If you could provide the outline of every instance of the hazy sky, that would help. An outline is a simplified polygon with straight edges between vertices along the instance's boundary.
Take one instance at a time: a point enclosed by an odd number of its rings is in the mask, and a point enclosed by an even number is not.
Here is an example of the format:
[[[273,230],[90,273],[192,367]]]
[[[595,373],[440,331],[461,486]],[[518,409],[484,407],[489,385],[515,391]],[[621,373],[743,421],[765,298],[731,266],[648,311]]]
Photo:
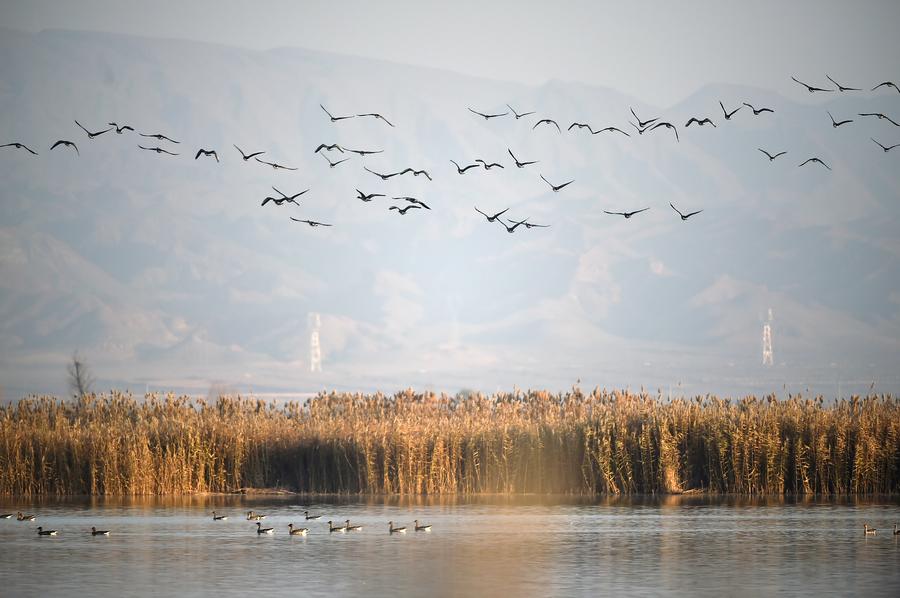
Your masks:
[[[880,79],[896,69],[900,40],[895,28],[900,21],[900,2],[885,0],[854,2],[842,0],[783,0],[663,2],[586,0],[547,2],[462,0],[458,1],[398,0],[377,3],[369,0],[277,1],[209,0],[147,2],[136,0],[60,2],[52,0],[3,1],[2,25],[30,31],[58,28],[189,39],[259,49],[288,46],[315,49],[447,69],[478,76],[537,84],[554,79],[604,85],[633,94],[646,102],[666,106],[711,82],[737,83],[783,90],[791,73],[820,80],[826,72],[840,81]]]

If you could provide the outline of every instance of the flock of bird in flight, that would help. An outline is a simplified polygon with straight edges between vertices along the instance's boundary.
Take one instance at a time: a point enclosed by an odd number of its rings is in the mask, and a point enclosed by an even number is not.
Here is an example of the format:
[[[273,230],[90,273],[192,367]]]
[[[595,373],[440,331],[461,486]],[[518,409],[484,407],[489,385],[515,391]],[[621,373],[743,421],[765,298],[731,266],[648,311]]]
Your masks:
[[[353,153],[362,157],[383,153],[384,150],[351,149],[335,143],[329,144],[322,143],[313,151],[323,157],[331,170],[347,161],[349,157],[332,161],[325,152]],[[639,136],[660,129],[672,130],[676,141],[681,141],[675,124],[656,117],[643,120],[631,109],[635,122],[627,121]],[[503,217],[510,208],[490,215],[475,207],[475,211],[484,216],[488,223],[498,222],[511,234],[519,227],[532,228],[546,228],[551,225],[531,223],[528,218],[517,220]],[[401,205],[390,205],[389,210],[405,215],[411,210],[432,209],[416,196],[393,196],[390,198]],[[182,143],[162,134],[137,133],[140,137],[158,140],[155,146],[138,144],[139,149],[172,156],[181,154],[161,147],[160,142],[178,145]],[[381,173],[364,166],[364,170],[385,181],[408,174],[433,181],[429,171],[408,167],[397,172]],[[113,130],[120,136],[127,131],[136,132],[132,126],[108,122],[108,128],[91,131],[75,119],[75,124],[92,140]],[[295,171],[299,169],[261,159],[266,151],[256,151],[249,153],[234,145],[244,162],[252,160],[277,170]],[[747,101],[730,111],[719,101],[724,119],[729,122],[743,108],[748,108],[755,117],[776,111],[771,107],[756,107]],[[498,162],[488,162],[480,158],[469,164],[461,165],[454,160],[449,160],[459,175],[464,175],[471,169],[503,169],[504,165]],[[832,89],[809,85],[792,76],[793,81],[804,87],[811,93],[855,92],[863,89],[841,85],[827,75],[825,76],[836,88]],[[298,198],[307,193],[309,188],[289,196],[273,186],[278,197],[266,196],[261,205],[290,203],[300,207]],[[394,124],[380,114],[374,112],[336,116],[319,104],[332,123],[355,118],[371,118],[382,121],[393,128]],[[616,133],[628,137],[632,135],[617,126],[608,126],[595,130],[587,123],[573,122],[566,130],[586,130],[593,135],[604,133]],[[488,113],[468,108],[470,112],[488,121],[512,114],[517,120],[537,113],[533,111],[519,113],[507,103],[508,112]],[[685,130],[693,125],[700,127],[708,125],[718,128],[711,117],[691,117],[684,125]],[[50,152],[60,146],[71,148],[80,156],[78,146],[72,140],[60,139],[51,144]],[[510,148],[506,148],[518,170],[537,164],[538,160],[520,161]],[[542,125],[555,127],[560,134],[562,129],[555,119],[541,117],[532,127],[533,131]],[[555,194],[572,184],[574,179],[556,185],[541,174],[541,178]],[[629,218],[651,209],[647,207],[631,211],[604,211],[604,213]],[[219,155],[215,149],[199,148],[194,156],[195,161],[202,156],[214,158],[219,163]],[[898,123],[884,113],[858,113],[858,117],[873,117],[900,127]],[[830,166],[820,157],[812,156],[800,163],[798,168],[815,163],[831,171]],[[387,197],[382,193],[366,193],[356,188],[358,200],[370,202],[379,197]],[[704,210],[683,212],[670,202],[670,206],[684,222]],[[38,153],[21,142],[10,142],[0,146],[24,150],[37,157]],[[787,154],[786,150],[772,152],[766,149],[757,148],[771,162]],[[291,215],[290,220],[313,227],[333,225],[313,220],[296,218]],[[854,122],[852,118],[836,119],[826,110],[834,129]],[[892,88],[900,94],[900,87],[890,81],[885,81],[870,89]],[[886,153],[900,145],[885,145],[872,137],[872,141]]]

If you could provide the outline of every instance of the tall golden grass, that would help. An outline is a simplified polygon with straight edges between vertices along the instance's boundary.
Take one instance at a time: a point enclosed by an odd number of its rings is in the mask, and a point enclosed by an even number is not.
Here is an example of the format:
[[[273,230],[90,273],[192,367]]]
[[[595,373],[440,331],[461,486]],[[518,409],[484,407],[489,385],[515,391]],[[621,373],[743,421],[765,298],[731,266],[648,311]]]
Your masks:
[[[127,394],[93,395],[69,402],[37,396],[0,408],[0,493],[26,495],[59,494],[139,495],[234,491],[242,487],[279,487],[314,493],[429,494],[524,493],[598,494],[665,493],[699,490],[756,495],[897,493],[900,489],[900,401],[888,395],[826,403],[820,398],[722,400],[711,396],[668,401],[651,395],[597,390],[587,395],[578,390],[564,394],[541,392],[455,397],[408,391],[394,395],[322,394],[304,403],[275,404],[249,398],[221,397],[215,403],[183,397],[150,395],[138,400]]]

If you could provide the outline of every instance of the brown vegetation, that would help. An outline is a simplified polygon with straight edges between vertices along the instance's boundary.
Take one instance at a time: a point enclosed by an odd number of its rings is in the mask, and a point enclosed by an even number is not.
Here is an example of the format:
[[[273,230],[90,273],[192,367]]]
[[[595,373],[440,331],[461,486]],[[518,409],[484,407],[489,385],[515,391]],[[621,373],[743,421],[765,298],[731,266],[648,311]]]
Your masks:
[[[405,392],[393,396],[322,394],[307,402],[279,405],[254,399],[221,397],[216,402],[150,395],[139,401],[126,394],[88,395],[72,401],[30,397],[0,409],[0,494],[172,494],[233,491],[242,487],[284,487],[303,492],[395,494],[558,493],[579,494],[676,493],[688,490],[750,494],[843,494],[900,492],[900,401],[889,396],[858,398],[831,403],[803,398],[722,400],[712,397],[668,401],[649,395],[599,391],[587,395],[577,391],[560,395],[540,392],[463,397]]]

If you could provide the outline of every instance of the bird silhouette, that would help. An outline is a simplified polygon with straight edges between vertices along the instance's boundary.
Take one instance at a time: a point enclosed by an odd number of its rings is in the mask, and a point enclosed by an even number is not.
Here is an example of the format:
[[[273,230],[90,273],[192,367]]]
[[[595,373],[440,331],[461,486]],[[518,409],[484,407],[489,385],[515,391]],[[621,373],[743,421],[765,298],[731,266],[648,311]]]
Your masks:
[[[383,153],[385,150],[356,150],[347,148],[343,148],[348,152],[355,153],[361,156]]]
[[[396,176],[400,174],[399,172],[395,173],[385,174],[379,173],[368,168],[369,167],[364,167],[364,171],[365,170],[379,177],[383,180],[387,180],[392,177]]]
[[[238,150],[242,157],[245,162],[254,157],[261,155],[265,153],[264,151],[260,151],[249,154],[245,154],[239,147],[233,144],[234,148]]]
[[[657,121],[658,117],[644,121],[641,120],[636,114],[633,108],[630,108],[631,112],[637,121],[638,125],[636,128],[642,129],[646,129],[647,126]]]
[[[199,158],[202,155],[209,156],[213,156],[218,164],[219,160],[217,154],[215,150],[207,150],[200,148],[195,156],[195,160]]]
[[[845,87],[840,84],[828,75],[826,73],[826,78],[834,84],[836,85],[839,92],[852,91],[862,91],[859,88]]]
[[[833,170],[823,161],[817,157],[812,157],[799,164],[798,167],[801,167],[809,163],[818,163],[823,166],[829,170]]]
[[[629,219],[633,216],[639,213],[649,210],[650,208],[646,208],[629,212],[613,212],[604,210],[604,213],[611,215],[622,215],[625,219]]]
[[[670,206],[677,212],[683,221],[685,221],[692,216],[700,213],[704,210],[699,210],[685,214],[681,212],[670,202]]]
[[[882,113],[859,113],[858,116],[868,117],[873,116],[883,120],[886,120],[896,126],[900,126],[897,122],[893,121],[893,120]]]
[[[900,143],[889,146],[885,146],[873,138],[869,138],[874,142],[880,147],[882,148],[885,153],[889,152],[892,149],[896,147],[900,146]]]
[[[551,225],[545,225],[529,223],[527,218],[521,221],[517,221],[509,220],[509,222],[515,222],[516,224],[523,225],[528,229],[535,228],[547,228]]]
[[[605,132],[618,132],[626,136],[631,136],[628,133],[614,126],[609,126],[602,129],[595,131],[591,131],[594,135]]]
[[[663,121],[652,125],[649,129],[651,132],[656,129],[660,127],[665,127],[670,129],[674,132],[676,137],[676,141],[680,141],[677,129],[674,125],[668,122]]]
[[[790,77],[797,83],[807,88],[810,93],[819,92],[833,92],[834,90],[827,89],[811,86],[797,79],[795,76]]]
[[[871,91],[874,91],[882,87],[893,87],[896,91],[900,92],[900,88],[894,83],[890,81],[885,81],[874,87],[873,87]]]
[[[571,131],[572,128],[577,127],[581,129],[587,128],[586,129],[593,134],[593,131],[589,124],[583,123],[574,122],[568,127],[567,131]]]
[[[505,222],[501,219],[498,218],[497,221],[505,228],[507,232],[511,234],[515,232],[515,229],[524,224],[524,222],[515,222],[511,227]],[[509,222],[512,223],[512,221]]]
[[[342,120],[353,118],[355,118],[355,115],[342,116],[336,117],[331,114],[321,103],[320,106],[322,110],[326,112],[332,122],[336,122]]]
[[[270,166],[275,170],[282,169],[291,171],[295,171],[298,169],[295,167],[288,167],[272,162],[265,161],[260,159],[256,156],[255,160],[260,163]]]
[[[295,200],[309,191],[311,189],[307,189],[290,196],[287,195],[273,186],[272,189],[280,195],[282,196],[283,200],[288,202],[293,203],[299,206],[299,205]]]
[[[323,143],[318,146],[313,153],[318,153],[322,150],[331,151],[336,150],[344,154],[344,150],[339,144],[333,144],[327,145]]]
[[[175,156],[179,155],[178,153],[174,153],[159,147],[146,147],[139,145],[138,146],[141,150],[153,151],[157,153],[163,153]]]
[[[124,131],[128,130],[133,132],[135,130],[131,126],[125,125],[121,126],[114,122],[109,122],[108,125],[113,126],[116,133],[121,135]]]
[[[553,124],[558,130],[561,134],[561,130],[559,126],[554,119],[541,119],[533,126],[533,130],[537,128],[540,124],[544,123],[549,124]]]
[[[504,167],[502,164],[494,162],[495,163],[490,163],[490,164],[481,159],[477,159],[474,161],[481,163],[485,170],[489,170],[493,168],[494,167],[500,167],[502,170]]]
[[[381,115],[377,113],[366,113],[364,114],[358,114],[355,116],[362,117],[372,117],[381,120],[390,126],[394,128],[394,125]]]
[[[333,225],[320,222],[308,220],[299,219],[292,217],[290,217],[291,220],[300,223],[304,223],[312,227],[323,226],[327,227],[331,227]]]
[[[852,119],[848,119],[840,121],[836,121],[829,111],[826,111],[829,116],[831,119],[833,126],[833,128],[837,128],[845,124],[852,123],[853,121]]]
[[[396,206],[391,206],[388,210],[397,210],[400,215],[404,215],[411,209],[421,209],[421,206],[415,204],[411,204],[403,208]]]
[[[775,154],[774,155],[761,148],[758,148],[758,151],[762,152],[764,154],[769,158],[770,162],[775,160],[777,158],[782,155],[784,155],[788,152],[782,151]]]
[[[480,210],[475,205],[474,209],[486,218],[488,222],[493,222],[510,209],[511,208],[507,208],[491,216],[485,213]]]
[[[751,109],[754,115],[757,116],[765,112],[774,113],[774,109],[764,107],[764,108],[757,109],[752,105],[744,101],[743,105]]]
[[[346,161],[350,159],[348,158],[341,159],[335,162],[333,162],[324,154],[318,154],[321,156],[327,161],[331,169],[332,168],[333,168],[341,163],[345,162]]]
[[[496,118],[508,115],[509,113],[487,114],[474,110],[469,107],[468,110],[475,114],[484,117],[486,121],[492,118]]]
[[[18,142],[14,142],[1,145],[0,144],[0,148],[5,147],[13,147],[17,149],[23,149],[29,152],[34,155],[39,155],[39,154],[23,144]]]
[[[629,119],[628,124],[631,125],[637,131],[639,135],[643,135],[645,132],[649,130],[650,125],[645,125],[647,126],[640,127],[634,123],[632,123]]]
[[[80,127],[87,135],[90,139],[94,139],[94,138],[112,130],[113,130],[113,126],[106,129],[95,132],[91,132],[80,123],[76,120],[75,121],[76,125]]]
[[[508,152],[513,159],[515,163],[518,168],[523,168],[528,165],[538,163],[538,161],[530,161],[520,162],[514,155],[508,147]]]
[[[743,106],[740,106],[734,110],[730,112],[725,108],[723,102],[719,101],[720,106],[724,114],[726,120],[730,120]]]
[[[514,115],[517,120],[525,116],[526,116],[534,114],[536,113],[533,111],[522,113],[521,114],[516,112],[514,108],[508,104],[506,104],[508,108],[512,111]]]
[[[181,143],[172,139],[162,134],[146,134],[140,133],[140,136],[150,138],[154,138],[160,141],[168,141],[177,144]]]
[[[557,192],[570,184],[574,182],[574,180],[571,180],[565,183],[558,185],[554,185],[549,181],[541,174],[541,178],[550,186],[553,192]]]
[[[454,164],[457,170],[459,175],[465,174],[466,171],[472,168],[478,168],[478,163],[468,165],[464,167],[460,167],[460,165],[453,160],[449,161]]]
[[[66,140],[58,140],[51,146],[50,151],[54,150],[57,146],[61,145],[74,148],[77,154],[80,156],[80,153],[76,144],[73,142]]]
[[[432,210],[429,206],[420,200],[414,197],[404,196],[400,196],[398,197],[392,197],[392,199],[397,200],[402,200],[412,204],[420,206],[428,210]]]
[[[365,202],[370,202],[376,197],[386,197],[385,194],[374,193],[368,194],[364,193],[358,189],[356,189],[358,195],[358,199],[359,199]]]
[[[695,117],[691,117],[685,125],[685,128],[689,127],[692,123],[696,123],[699,126],[703,126],[706,124],[711,124],[715,129],[716,125],[710,118],[703,118],[702,120]]]
[[[416,170],[412,168],[407,168],[397,174],[402,175],[407,173],[411,173],[415,176],[424,175],[430,182],[432,179],[427,171],[423,170]]]

